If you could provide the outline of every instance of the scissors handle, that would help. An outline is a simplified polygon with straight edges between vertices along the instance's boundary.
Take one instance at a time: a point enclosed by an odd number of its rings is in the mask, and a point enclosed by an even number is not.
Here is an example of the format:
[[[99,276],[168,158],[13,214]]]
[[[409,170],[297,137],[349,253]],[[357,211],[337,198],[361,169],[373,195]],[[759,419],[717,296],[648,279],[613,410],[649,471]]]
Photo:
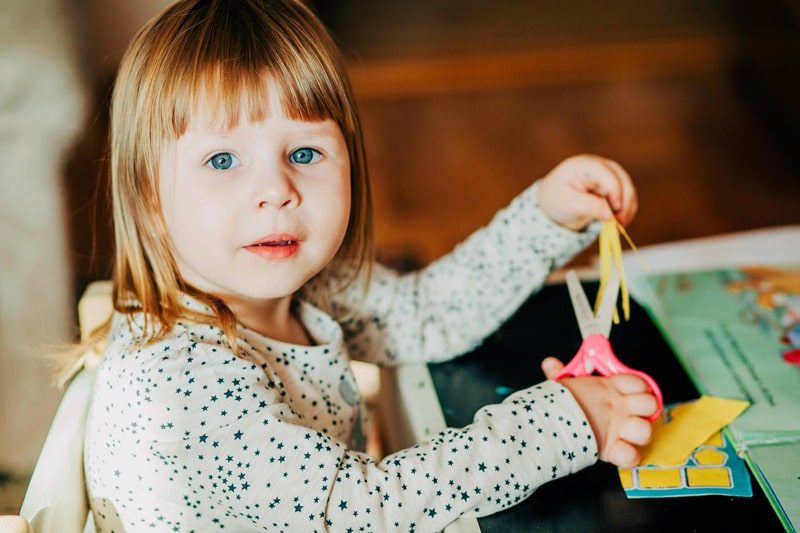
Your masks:
[[[578,352],[573,358],[553,379],[559,380],[564,377],[573,376],[578,377],[592,375],[595,371],[601,375],[608,376],[620,374],[629,374],[637,376],[644,380],[657,400],[658,408],[647,420],[653,421],[659,416],[663,408],[663,396],[660,388],[652,377],[645,373],[631,368],[622,363],[614,354],[607,337],[600,334],[593,334],[585,338]]]

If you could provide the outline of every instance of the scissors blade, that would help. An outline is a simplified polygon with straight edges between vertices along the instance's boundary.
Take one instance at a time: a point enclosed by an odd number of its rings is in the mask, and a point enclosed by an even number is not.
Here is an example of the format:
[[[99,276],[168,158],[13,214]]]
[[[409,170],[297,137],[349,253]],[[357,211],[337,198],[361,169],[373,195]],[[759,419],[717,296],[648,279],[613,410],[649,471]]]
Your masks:
[[[610,332],[614,310],[616,306],[620,284],[620,274],[618,270],[612,268],[611,273],[605,285],[596,317],[595,324],[598,330],[596,332],[608,337]]]
[[[597,333],[596,329],[596,320],[590,304],[580,281],[575,271],[571,270],[566,273],[566,282],[574,311],[582,337],[585,338],[593,333]]]

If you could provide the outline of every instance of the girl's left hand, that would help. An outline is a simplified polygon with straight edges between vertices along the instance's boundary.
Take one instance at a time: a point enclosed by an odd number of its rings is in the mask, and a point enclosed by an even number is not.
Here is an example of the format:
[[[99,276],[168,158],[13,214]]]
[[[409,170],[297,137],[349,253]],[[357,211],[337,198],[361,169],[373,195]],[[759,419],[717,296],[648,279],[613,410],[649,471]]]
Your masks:
[[[541,181],[538,193],[538,202],[543,211],[555,222],[574,231],[581,230],[594,220],[610,220],[614,214],[622,225],[627,226],[633,220],[638,207],[636,191],[630,177],[624,169],[615,161],[592,155],[578,155],[565,160],[548,173]],[[614,211],[610,210],[606,197]]]

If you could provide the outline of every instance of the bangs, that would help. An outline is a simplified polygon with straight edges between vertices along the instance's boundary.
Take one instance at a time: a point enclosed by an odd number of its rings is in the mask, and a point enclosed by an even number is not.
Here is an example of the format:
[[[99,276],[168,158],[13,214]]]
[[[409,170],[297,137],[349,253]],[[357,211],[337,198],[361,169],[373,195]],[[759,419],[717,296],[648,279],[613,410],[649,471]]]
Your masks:
[[[156,79],[163,80],[159,91],[163,97],[154,99],[156,120],[164,136],[178,138],[185,132],[196,113],[200,112],[215,123],[228,128],[236,127],[241,119],[259,123],[266,118],[269,107],[269,97],[278,97],[285,114],[292,119],[308,121],[335,120],[346,135],[354,126],[349,123],[342,88],[348,86],[336,67],[340,58],[330,56],[326,47],[319,47],[319,29],[303,23],[303,17],[287,17],[277,10],[266,10],[245,0],[233,2],[223,0],[174,16],[173,21],[177,23],[169,43],[163,43],[165,51]]]

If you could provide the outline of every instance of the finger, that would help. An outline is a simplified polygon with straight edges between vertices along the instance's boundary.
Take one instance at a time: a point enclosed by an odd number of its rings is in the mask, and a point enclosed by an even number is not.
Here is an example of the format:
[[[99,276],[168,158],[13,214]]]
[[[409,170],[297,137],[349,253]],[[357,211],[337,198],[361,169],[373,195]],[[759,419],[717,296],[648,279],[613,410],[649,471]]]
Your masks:
[[[602,197],[607,198],[613,212],[624,226],[631,222],[638,208],[638,201],[635,188],[628,172],[616,161],[600,157],[592,156],[586,162],[588,168],[585,185],[589,190]],[[610,218],[610,211],[608,215],[605,219]]]
[[[541,368],[544,374],[547,379],[552,379],[563,369],[565,365],[559,360],[553,357],[548,357],[543,360],[541,364]]]
[[[618,220],[624,225],[629,224],[633,219],[638,209],[638,200],[635,188],[628,172],[618,163],[612,160],[606,160],[606,163],[618,180],[617,192],[609,192],[609,200],[614,210]]]
[[[615,440],[607,449],[605,459],[601,458],[607,462],[622,468],[630,468],[637,465],[640,460],[640,453],[634,446],[623,440]]]
[[[640,377],[633,374],[618,374],[616,375],[610,376],[611,381],[616,389],[623,394],[636,394],[645,393],[650,391],[649,384]]]
[[[652,435],[652,425],[644,419],[636,416],[631,416],[623,420],[619,427],[619,437],[629,443],[642,446],[650,442]]]
[[[621,190],[619,187],[620,179],[616,174],[616,169],[608,164],[608,160],[598,156],[586,156],[575,159],[579,165],[581,182],[583,188],[586,192],[590,192],[602,197],[611,196],[615,202],[621,199]]]
[[[635,394],[625,396],[626,407],[629,413],[641,417],[650,417],[658,408],[658,403],[654,395],[648,391],[647,393]]]
[[[619,219],[632,217],[631,206],[631,199],[635,198],[635,190],[632,185],[632,181],[626,171],[615,161],[596,156],[592,156],[585,159],[582,188],[596,196],[598,200],[592,210],[600,220],[610,220],[614,214]]]
[[[612,207],[616,211],[623,209],[624,189],[624,183],[629,182],[630,178],[625,170],[617,162],[607,159],[603,159],[602,164],[605,168],[607,172],[607,179],[603,182],[604,187],[603,194],[608,197]]]
[[[599,195],[595,193],[592,193],[585,196],[585,200],[583,210],[592,220],[611,220],[614,215],[614,212],[610,206],[605,196]]]

